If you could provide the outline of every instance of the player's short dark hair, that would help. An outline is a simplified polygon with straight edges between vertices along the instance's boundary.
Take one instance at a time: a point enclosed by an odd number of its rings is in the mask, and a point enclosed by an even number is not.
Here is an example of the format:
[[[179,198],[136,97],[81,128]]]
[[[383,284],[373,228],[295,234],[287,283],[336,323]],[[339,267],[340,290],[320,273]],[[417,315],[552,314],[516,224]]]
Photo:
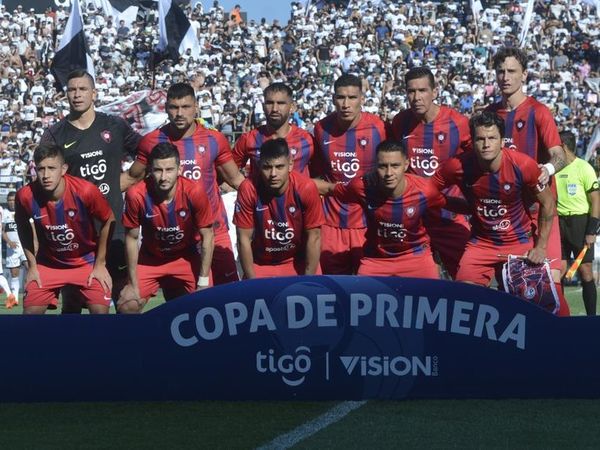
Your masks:
[[[293,100],[293,92],[291,88],[286,84],[282,82],[276,82],[271,84],[264,89],[263,94],[265,98],[270,94],[279,92],[287,94],[289,98]]]
[[[153,162],[156,160],[168,159],[174,157],[178,166],[179,166],[180,162],[180,156],[178,148],[173,144],[169,142],[163,142],[155,145],[152,149],[148,157],[148,166],[152,166]]]
[[[435,87],[435,78],[432,72],[429,68],[422,66],[417,66],[419,67],[414,67],[407,71],[404,78],[405,85],[408,85],[408,82],[414,79],[427,78],[430,86],[433,90]]]
[[[496,53],[493,58],[493,66],[494,70],[497,70],[507,57],[514,57],[519,63],[524,71],[528,70],[527,69],[527,54],[522,50],[518,48],[512,47],[501,47]]]
[[[185,97],[190,96],[195,99],[195,92],[193,87],[189,83],[181,82],[172,84],[167,91],[167,96],[166,100],[168,101],[172,99],[180,99]]]
[[[470,118],[469,123],[470,132],[473,139],[475,136],[475,129],[478,127],[487,127],[496,126],[500,133],[500,137],[504,137],[505,129],[505,124],[503,119],[496,113],[492,111],[484,111],[477,113]]]
[[[35,150],[33,156],[34,163],[37,165],[43,160],[47,158],[51,158],[58,157],[64,162],[64,153],[62,147],[56,144],[52,143],[41,143]]]
[[[574,153],[576,149],[576,138],[574,133],[570,131],[563,131],[559,133],[559,134],[561,141],[570,151]]]
[[[405,146],[403,142],[398,141],[396,140],[391,139],[380,142],[376,148],[376,154],[387,152],[389,153],[394,152],[400,152],[405,157],[407,157],[407,151]]]
[[[8,199],[10,197],[16,197],[16,191],[10,191],[9,193],[8,191],[7,198]]]
[[[352,74],[342,74],[334,83],[334,93],[340,88],[345,87],[357,87],[362,94],[362,83],[361,79],[357,76]]]
[[[261,162],[276,159],[281,157],[285,157],[289,159],[289,148],[286,140],[282,138],[275,138],[277,139],[272,139],[265,142],[261,145],[260,150],[259,162]]]
[[[67,76],[67,83],[72,79],[85,77],[86,78],[91,82],[92,88],[95,88],[95,82],[93,76],[84,69],[78,69],[71,71]]]

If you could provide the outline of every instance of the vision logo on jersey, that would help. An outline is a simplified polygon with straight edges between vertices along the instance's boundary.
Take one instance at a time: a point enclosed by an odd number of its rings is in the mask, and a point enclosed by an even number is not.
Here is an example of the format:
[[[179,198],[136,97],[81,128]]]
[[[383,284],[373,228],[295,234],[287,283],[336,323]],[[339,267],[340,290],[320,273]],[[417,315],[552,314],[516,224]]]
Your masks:
[[[406,238],[407,234],[406,229],[403,224],[386,222],[378,222],[377,235],[383,238],[401,241],[401,242]]]
[[[107,143],[110,143],[112,140],[112,135],[110,131],[108,130],[103,130],[100,134],[102,139]]]
[[[180,164],[184,167],[182,175],[186,178],[196,181],[200,179],[202,174],[201,169],[197,164],[197,161],[194,159],[190,159],[188,160],[181,160]]]
[[[46,225],[46,235],[49,241],[55,242],[61,246],[55,250],[58,252],[72,251],[79,248],[79,244],[73,241],[75,237],[74,231],[65,224],[59,225]]]
[[[157,231],[155,235],[157,239],[168,244],[168,245],[173,246],[179,243],[184,237],[184,231],[178,226],[171,227],[157,227]],[[163,248],[160,250],[169,250],[169,248]]]
[[[276,242],[281,245],[286,246],[291,243],[295,236],[294,229],[290,227],[287,221],[283,222],[279,222],[269,219],[267,223],[269,227],[265,229],[265,239],[271,240]]]

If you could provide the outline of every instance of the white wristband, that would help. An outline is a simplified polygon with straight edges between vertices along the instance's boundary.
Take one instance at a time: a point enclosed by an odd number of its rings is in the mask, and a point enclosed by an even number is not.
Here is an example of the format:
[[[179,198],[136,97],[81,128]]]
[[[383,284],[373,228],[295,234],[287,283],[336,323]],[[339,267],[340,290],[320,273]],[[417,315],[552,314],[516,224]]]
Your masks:
[[[549,176],[551,176],[555,174],[556,170],[552,163],[547,163],[543,165],[547,170],[549,174]]]
[[[207,275],[206,277],[200,276],[198,279],[197,286],[200,287],[208,287],[209,285],[209,278]]]

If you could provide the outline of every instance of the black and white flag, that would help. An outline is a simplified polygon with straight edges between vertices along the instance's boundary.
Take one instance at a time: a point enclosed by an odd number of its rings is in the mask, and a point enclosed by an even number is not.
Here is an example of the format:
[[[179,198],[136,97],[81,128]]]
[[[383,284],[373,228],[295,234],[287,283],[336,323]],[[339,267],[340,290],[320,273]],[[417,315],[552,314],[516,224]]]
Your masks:
[[[197,36],[188,19],[178,5],[173,0],[159,0],[159,33],[160,31],[159,43],[157,47],[160,52],[167,53],[171,59],[176,60],[189,49],[191,49],[191,56],[198,58],[200,54],[200,47]]]
[[[81,69],[85,69],[95,80],[95,73],[93,63],[87,45],[84,33],[82,15],[79,0],[73,0],[71,12],[69,17],[60,42],[52,62],[51,71],[57,82],[62,88],[66,87],[68,74],[74,70]]]

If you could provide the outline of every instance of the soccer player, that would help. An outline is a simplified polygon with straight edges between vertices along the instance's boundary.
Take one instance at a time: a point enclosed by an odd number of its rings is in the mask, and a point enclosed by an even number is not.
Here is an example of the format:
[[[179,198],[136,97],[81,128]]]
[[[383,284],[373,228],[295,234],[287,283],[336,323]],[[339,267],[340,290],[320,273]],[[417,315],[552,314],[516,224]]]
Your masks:
[[[84,70],[77,70],[68,74],[66,92],[70,110],[67,116],[51,127],[45,130],[41,142],[53,143],[62,146],[68,168],[68,174],[80,177],[95,184],[107,199],[116,218],[120,218],[123,207],[123,199],[122,190],[128,186],[128,175],[122,171],[122,162],[126,156],[134,154],[141,136],[122,118],[95,111],[94,104],[97,94],[93,78]],[[109,248],[107,267],[113,280],[112,298],[116,300],[127,279],[126,265],[124,257],[124,230],[121,223],[117,219]],[[75,303],[71,295],[63,293],[63,311],[75,312],[80,310],[80,306]]]
[[[501,101],[489,106],[488,110],[495,112],[504,119],[506,133],[504,137],[504,145],[513,150],[526,154],[538,162],[541,166],[540,183],[550,184],[551,190],[556,200],[556,185],[550,181],[553,174],[566,166],[564,151],[561,146],[561,142],[553,116],[548,108],[523,92],[523,87],[527,78],[527,56],[522,50],[508,47],[499,49],[493,59],[493,66],[496,72],[496,78],[502,97]],[[560,268],[561,246],[558,216],[555,215],[552,231],[548,245],[548,255],[553,278],[560,297],[565,297],[560,283]],[[534,219],[534,237],[538,235],[537,228],[543,226],[537,223],[537,212],[539,208],[534,202],[531,208],[531,213]]]
[[[353,75],[344,74],[335,81],[333,99],[335,111],[317,123],[314,130],[316,144],[314,165],[311,169],[311,176],[322,179],[329,183],[348,182],[375,169],[376,158],[375,149],[386,138],[385,126],[382,120],[375,115],[361,111],[363,100],[361,79]],[[359,204],[341,202],[335,197],[327,196],[323,201],[326,222],[322,229],[321,266],[324,274],[355,274],[361,261],[366,228],[366,218]]]
[[[19,304],[18,297],[20,290],[20,286],[21,266],[27,261],[19,239],[15,219],[14,217],[16,192],[12,191],[7,194],[7,208],[2,208],[2,224],[3,226],[2,237],[6,245],[6,266],[10,272],[10,289],[7,293],[6,306],[9,309]],[[2,278],[0,278],[0,287],[3,283]]]
[[[62,147],[56,145],[42,144],[34,152],[33,156],[38,179],[16,192],[15,217],[18,232],[29,267],[25,281],[24,314],[43,314],[48,309],[56,309],[60,289],[67,285],[75,286],[91,314],[108,313],[111,300],[112,281],[106,267],[107,246],[115,219],[109,204],[95,185],[83,179],[68,175]],[[34,249],[34,238],[30,220],[33,220],[36,237],[39,243],[37,254]],[[100,222],[100,231],[96,233],[94,221]]]
[[[358,275],[401,276],[438,279],[440,274],[430,248],[430,240],[422,221],[427,212],[440,208],[445,202],[444,197],[429,181],[422,177],[407,172],[410,164],[403,144],[397,141],[387,140],[377,146],[376,170],[362,177],[355,178],[347,184],[332,184],[333,195],[342,202],[360,204],[367,217],[367,228],[365,250],[358,269]]]
[[[217,285],[239,280],[231,242],[228,232],[227,216],[219,190],[218,176],[236,189],[244,179],[234,162],[228,141],[224,135],[215,130],[206,128],[197,122],[198,107],[193,87],[186,83],[175,83],[169,87],[167,92],[166,109],[169,120],[168,124],[145,135],[139,145],[137,157],[129,172],[133,178],[142,178],[148,163],[148,155],[157,143],[168,142],[175,144],[179,151],[183,176],[199,183],[208,197],[211,209],[215,214],[214,230],[215,234],[212,264],[212,275],[214,284]]]
[[[570,132],[562,132],[560,135],[566,155],[567,166],[555,175],[558,195],[558,201],[557,208],[559,219],[562,249],[561,276],[567,271],[567,261],[572,253],[575,258],[586,245],[587,250],[578,271],[581,282],[583,301],[587,315],[596,315],[597,292],[594,280],[592,267],[596,238],[600,225],[600,194],[598,181],[594,168],[587,162],[577,157],[574,153],[576,142],[574,134]]]
[[[462,154],[445,162],[431,179],[440,190],[455,184],[459,187],[468,204],[468,209],[463,212],[472,214],[472,236],[460,261],[456,280],[489,286],[493,275],[501,283],[500,273],[506,254],[525,255],[531,264],[542,264],[547,256],[546,249],[555,213],[555,201],[547,186],[539,184],[540,169],[535,161],[526,155],[503,148],[504,120],[494,113],[488,111],[475,115],[469,120],[474,151]],[[535,243],[532,237],[532,221],[527,207],[532,197],[540,203],[539,235]],[[568,307],[562,300],[559,315],[568,315]],[[449,208],[455,200],[448,198]]]
[[[245,279],[293,275],[312,275],[318,272],[321,239],[320,228],[324,222],[322,207],[318,191],[313,181],[292,171],[292,160],[286,140],[282,138],[267,140],[261,147],[258,164],[260,176],[255,179],[249,178],[244,181],[239,188],[234,219],[238,234],[238,248],[241,264]]]
[[[209,286],[209,276],[214,244],[213,215],[208,198],[201,184],[180,176],[182,171],[180,163],[179,149],[170,142],[156,144],[147,158],[150,175],[127,191],[123,221],[126,231],[126,247],[129,281],[121,293],[117,307],[120,313],[140,313],[150,297],[161,287],[166,301]],[[201,243],[201,252],[198,256],[197,246],[199,239]],[[140,249],[139,243],[140,227],[143,238]]]
[[[427,178],[431,177],[442,163],[448,159],[471,149],[471,139],[469,131],[468,119],[453,109],[446,106],[441,106],[435,103],[438,94],[433,73],[427,67],[414,67],[405,74],[405,83],[410,109],[402,111],[393,118],[390,134],[405,146],[410,164],[408,168],[408,172]],[[459,262],[470,235],[470,227],[465,215],[453,213],[444,209],[438,209],[428,215],[425,222],[433,250],[438,254],[449,275],[455,278]],[[450,187],[449,195],[460,195],[457,187]]]
[[[314,154],[314,139],[308,132],[290,123],[290,119],[293,108],[293,92],[290,87],[283,83],[277,82],[268,86],[264,91],[264,109],[267,123],[249,132],[242,134],[234,146],[233,157],[238,167],[243,169],[250,159],[250,168],[249,175],[254,176],[257,172],[261,145],[267,140],[277,138],[283,138],[287,141],[293,163],[293,170],[308,175],[308,166]]]

